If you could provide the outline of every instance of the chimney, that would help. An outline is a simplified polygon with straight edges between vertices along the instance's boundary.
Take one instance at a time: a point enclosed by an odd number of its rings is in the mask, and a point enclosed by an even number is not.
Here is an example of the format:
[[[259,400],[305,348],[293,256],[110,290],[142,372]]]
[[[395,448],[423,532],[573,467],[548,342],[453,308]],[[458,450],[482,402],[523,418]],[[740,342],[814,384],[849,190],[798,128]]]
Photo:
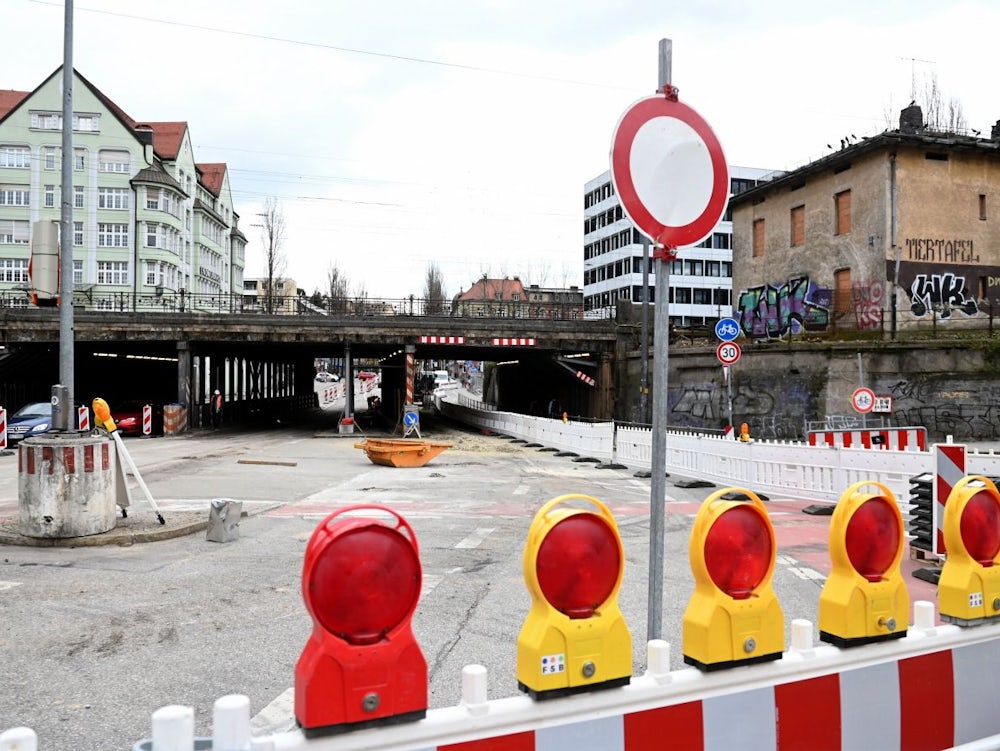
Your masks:
[[[993,126],[991,130],[991,140],[1000,141],[1000,120],[998,120]]]
[[[922,111],[920,105],[911,105],[901,110],[899,125],[899,130],[908,133],[914,133],[923,128],[924,126]]]

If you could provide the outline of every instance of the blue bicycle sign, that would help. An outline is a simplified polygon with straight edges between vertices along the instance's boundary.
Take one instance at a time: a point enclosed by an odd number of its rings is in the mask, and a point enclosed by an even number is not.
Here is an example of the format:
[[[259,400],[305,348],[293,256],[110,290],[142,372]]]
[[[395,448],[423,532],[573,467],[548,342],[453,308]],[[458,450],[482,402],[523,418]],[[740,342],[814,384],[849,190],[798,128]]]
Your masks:
[[[740,333],[740,327],[735,319],[727,317],[719,320],[715,327],[715,334],[722,342],[730,342],[736,339]]]

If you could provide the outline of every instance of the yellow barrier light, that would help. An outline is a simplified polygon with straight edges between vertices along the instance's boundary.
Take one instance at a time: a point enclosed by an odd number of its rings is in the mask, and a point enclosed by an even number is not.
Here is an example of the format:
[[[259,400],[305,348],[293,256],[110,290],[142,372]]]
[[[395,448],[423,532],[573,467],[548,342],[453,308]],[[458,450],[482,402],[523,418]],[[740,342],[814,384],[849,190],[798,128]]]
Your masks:
[[[95,421],[101,424],[110,434],[118,428],[112,417],[109,406],[104,399],[98,397],[91,402],[95,417]]]
[[[830,521],[829,542],[832,570],[821,592],[819,607],[820,639],[842,648],[902,637],[907,633],[909,610],[909,594],[900,571],[904,542],[903,520],[894,496],[888,488],[880,483],[863,481],[850,486],[840,497]],[[881,492],[863,492],[862,488],[871,485]]]
[[[545,504],[536,514],[528,533],[523,560],[524,577],[533,601],[517,640],[517,676],[519,689],[537,699],[627,684],[631,678],[632,658],[631,636],[617,601],[624,569],[624,552],[613,515],[603,503],[589,496],[572,494],[558,497]],[[575,502],[592,505],[597,512],[568,505]]]
[[[943,514],[943,531],[947,555],[938,583],[939,611],[942,619],[963,626],[975,625],[1000,618],[1000,495],[995,484],[988,478],[980,476],[966,476],[956,483],[948,497]]]
[[[682,639],[684,662],[706,671],[781,658],[784,645],[784,626],[783,613],[771,583],[776,557],[775,535],[765,507],[757,495],[743,488],[726,488],[713,493],[701,505],[692,528],[689,553],[695,588],[684,613]],[[746,500],[732,500],[734,495]]]

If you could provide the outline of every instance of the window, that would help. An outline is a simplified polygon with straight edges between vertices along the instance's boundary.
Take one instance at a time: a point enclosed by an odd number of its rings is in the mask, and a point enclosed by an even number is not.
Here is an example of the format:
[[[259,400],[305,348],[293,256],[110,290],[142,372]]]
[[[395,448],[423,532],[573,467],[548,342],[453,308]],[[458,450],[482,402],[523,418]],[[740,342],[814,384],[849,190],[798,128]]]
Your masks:
[[[0,145],[0,168],[28,168],[30,165],[30,148],[26,146]]]
[[[835,284],[834,297],[834,312],[837,317],[841,317],[850,312],[852,307],[853,294],[851,280],[851,270],[848,268],[838,270],[834,272],[834,280]]]
[[[798,206],[791,209],[791,226],[790,230],[792,247],[798,247],[804,245],[805,235],[805,210],[804,206]]]
[[[763,257],[765,250],[765,220],[762,218],[753,221],[752,230],[753,230],[752,241],[752,257]]]
[[[156,210],[160,209],[160,196],[161,192],[159,188],[154,188],[146,187],[146,209]]]
[[[98,207],[102,209],[130,209],[130,191],[126,188],[98,188]]]
[[[835,201],[835,235],[848,234],[851,230],[851,191],[847,190],[836,194],[834,197]]]
[[[675,302],[679,304],[690,304],[692,300],[691,289],[689,288],[675,288]]]
[[[84,208],[84,186],[74,186],[74,208],[80,209]]]
[[[44,196],[43,201],[45,207],[50,208],[55,206],[55,185],[44,185]]]
[[[703,275],[703,264],[702,260],[684,260],[684,274],[699,276]]]
[[[161,284],[161,278],[157,262],[145,261],[145,285],[152,286],[156,286]]]
[[[160,232],[160,224],[147,222],[146,225],[146,245],[149,247],[158,247],[158,240]]]
[[[98,247],[121,247],[125,248],[129,247],[128,238],[128,225],[123,223],[98,223]]]
[[[103,149],[99,153],[99,168],[101,172],[123,173],[127,175],[130,171],[130,164],[131,156],[128,151],[110,150]]]
[[[27,185],[6,185],[0,184],[0,206],[29,206],[29,193]]]
[[[74,149],[74,171],[84,171],[86,162],[85,157],[85,149]]]
[[[43,148],[44,169],[49,170],[54,170],[56,166],[56,148],[51,146],[47,146]]]
[[[78,285],[83,283],[83,260],[73,260],[73,284]]]
[[[709,260],[705,262],[705,275],[713,277],[721,277],[721,262]]]
[[[979,218],[981,221],[985,221],[987,217],[986,210],[986,194],[979,194]]]
[[[26,283],[29,281],[28,276],[28,259],[7,259],[0,259],[0,282],[21,282]]]
[[[28,220],[8,220],[0,219],[0,244],[18,244],[29,245],[30,227]]]
[[[95,114],[87,114],[81,115],[77,114],[73,116],[73,130],[81,132],[99,132],[99,116]]]
[[[82,221],[80,222],[74,222],[74,227],[73,231],[74,233],[73,242],[74,246],[83,246],[84,242],[84,226]]]
[[[695,304],[711,304],[711,290],[702,288],[695,288],[691,291],[693,292],[692,302]]]
[[[98,261],[97,266],[97,284],[108,284],[123,285],[128,283],[128,262],[124,261]]]

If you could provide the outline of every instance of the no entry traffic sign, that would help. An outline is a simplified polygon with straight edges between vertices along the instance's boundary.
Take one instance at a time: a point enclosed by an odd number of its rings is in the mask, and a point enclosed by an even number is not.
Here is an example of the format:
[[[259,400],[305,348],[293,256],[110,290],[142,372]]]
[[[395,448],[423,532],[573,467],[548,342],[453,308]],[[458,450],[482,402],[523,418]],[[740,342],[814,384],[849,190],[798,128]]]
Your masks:
[[[741,357],[741,349],[739,345],[734,342],[721,342],[717,348],[717,356],[720,362],[724,365],[731,365],[736,363]]]
[[[624,211],[640,231],[668,248],[697,244],[710,235],[725,211],[729,195],[728,167],[720,143],[706,121],[689,107],[663,94],[638,100],[625,111],[615,128],[611,153],[611,177]]]
[[[870,388],[864,387],[860,387],[853,392],[851,400],[853,408],[860,413],[868,413],[873,410],[875,403],[875,397],[874,393]]]

